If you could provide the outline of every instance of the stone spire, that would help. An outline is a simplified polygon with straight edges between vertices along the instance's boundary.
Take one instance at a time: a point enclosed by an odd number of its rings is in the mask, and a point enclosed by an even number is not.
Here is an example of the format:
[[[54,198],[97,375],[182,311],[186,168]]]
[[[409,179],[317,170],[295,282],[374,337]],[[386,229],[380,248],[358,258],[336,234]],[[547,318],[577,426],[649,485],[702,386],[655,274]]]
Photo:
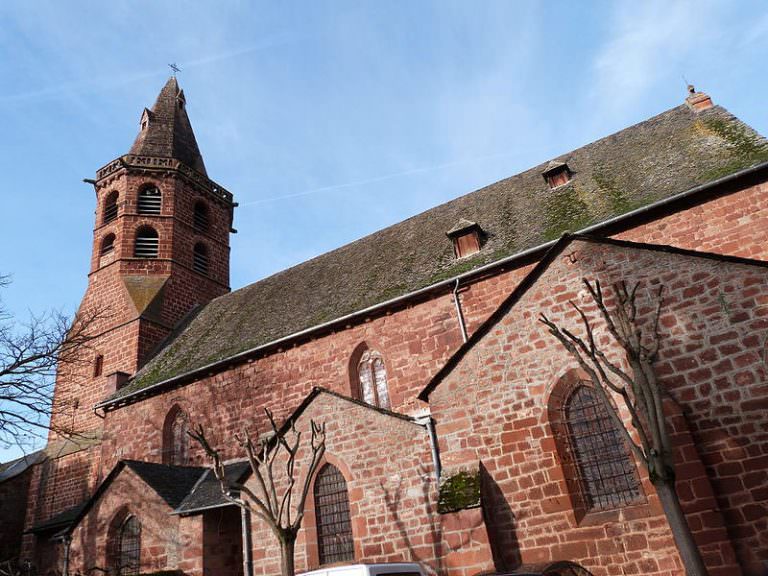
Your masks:
[[[130,150],[129,154],[173,158],[181,161],[188,166],[207,176],[206,170],[187,114],[184,93],[179,87],[175,77],[171,77],[160,92],[151,110],[145,108],[141,118],[141,129]]]

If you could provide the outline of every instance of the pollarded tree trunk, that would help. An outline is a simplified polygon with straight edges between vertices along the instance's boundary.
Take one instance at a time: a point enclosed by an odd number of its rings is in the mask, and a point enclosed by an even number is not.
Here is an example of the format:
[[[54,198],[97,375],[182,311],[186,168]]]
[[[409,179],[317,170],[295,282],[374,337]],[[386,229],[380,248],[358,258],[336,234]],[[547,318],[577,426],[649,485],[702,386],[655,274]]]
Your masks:
[[[653,483],[657,493],[674,538],[679,554],[689,576],[707,576],[706,567],[680,504],[679,498],[674,486],[674,480],[660,479]]]
[[[282,576],[295,576],[295,570],[294,558],[295,550],[295,537],[291,538],[283,539],[280,540],[281,558],[281,564]]]

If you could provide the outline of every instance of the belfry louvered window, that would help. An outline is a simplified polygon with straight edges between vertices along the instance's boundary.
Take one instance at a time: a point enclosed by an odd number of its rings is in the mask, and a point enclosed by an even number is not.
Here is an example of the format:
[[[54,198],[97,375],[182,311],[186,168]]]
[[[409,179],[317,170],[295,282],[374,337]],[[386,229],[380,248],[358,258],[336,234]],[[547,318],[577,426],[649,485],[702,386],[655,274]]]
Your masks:
[[[314,495],[319,556],[320,564],[327,564],[354,559],[354,551],[347,486],[344,477],[336,467],[327,463],[317,474],[314,487]]]
[[[111,191],[107,196],[105,200],[103,214],[103,224],[109,223],[117,218],[118,212],[118,206],[117,201],[119,195],[117,191]]]
[[[197,202],[194,207],[193,220],[193,224],[196,231],[201,232],[207,231],[209,226],[208,206],[203,202]]]
[[[209,262],[208,249],[203,243],[199,243],[194,246],[193,253],[193,268],[195,272],[206,275],[208,274]]]
[[[140,541],[141,531],[141,527],[138,519],[134,516],[129,516],[122,525],[118,536],[116,560],[117,561],[116,572],[119,576],[133,576],[139,574],[141,545]]]
[[[142,227],[137,231],[134,248],[134,257],[141,258],[158,258],[159,240],[157,231],[150,227]]]
[[[366,403],[386,409],[390,409],[390,401],[388,393],[387,378],[386,370],[382,356],[377,351],[371,350],[366,350],[361,357],[357,368],[360,390],[360,398]]]
[[[162,199],[162,195],[158,187],[152,186],[144,188],[139,192],[138,203],[138,213],[144,215],[157,215],[161,214]]]
[[[100,249],[100,255],[104,256],[110,253],[114,250],[114,245],[116,238],[114,234],[108,234],[102,241]]]
[[[578,472],[583,500],[588,510],[603,510],[615,508],[636,502],[642,498],[639,477],[626,441],[612,419],[602,399],[591,387],[582,385],[573,390],[564,405],[564,417],[567,427],[569,443]]]

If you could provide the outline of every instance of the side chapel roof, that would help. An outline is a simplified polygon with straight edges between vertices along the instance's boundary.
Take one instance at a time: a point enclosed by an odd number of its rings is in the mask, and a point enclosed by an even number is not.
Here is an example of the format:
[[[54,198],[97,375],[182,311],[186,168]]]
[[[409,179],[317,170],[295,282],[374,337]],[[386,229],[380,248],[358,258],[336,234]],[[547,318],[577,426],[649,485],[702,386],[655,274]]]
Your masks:
[[[553,159],[568,164],[571,181],[551,189],[544,175],[551,160],[490,185],[216,299],[197,312],[131,380],[102,406],[118,405],[122,399],[157,384],[208,367],[229,358],[520,253],[555,240],[567,231],[578,231],[768,161],[768,141],[719,105],[697,112],[684,104],[633,126]],[[461,218],[480,224],[486,236],[480,253],[457,260],[447,233]]]

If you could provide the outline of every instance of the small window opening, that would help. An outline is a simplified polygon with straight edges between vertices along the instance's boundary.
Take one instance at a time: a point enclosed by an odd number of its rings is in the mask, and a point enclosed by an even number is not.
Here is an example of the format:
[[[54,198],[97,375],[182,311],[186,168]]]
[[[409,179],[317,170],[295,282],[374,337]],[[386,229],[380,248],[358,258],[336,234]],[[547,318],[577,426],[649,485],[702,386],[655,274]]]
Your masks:
[[[157,231],[150,227],[142,227],[137,232],[134,248],[134,257],[139,258],[158,258],[159,240]]]
[[[193,224],[196,231],[201,232],[207,232],[209,225],[208,206],[203,202],[197,202],[194,207]]]
[[[115,246],[114,246],[116,238],[115,234],[108,234],[103,240],[101,244],[100,251],[100,256],[104,256],[109,254],[113,252]]]
[[[209,260],[207,247],[203,243],[199,243],[194,246],[193,255],[193,270],[201,274],[207,274],[209,267]]]
[[[117,202],[119,194],[117,191],[111,191],[107,196],[105,200],[103,215],[103,223],[105,224],[112,221],[116,219],[118,215],[118,206]]]
[[[482,228],[476,223],[462,218],[453,228],[446,233],[453,243],[454,251],[456,258],[463,258],[474,254],[480,251],[482,245],[483,235]]]
[[[572,177],[572,173],[567,164],[563,162],[553,161],[552,160],[542,174],[551,189],[553,189],[568,183]]]
[[[102,354],[98,354],[94,360],[94,365],[93,376],[98,377],[102,375],[103,371],[103,365],[104,357]]]
[[[138,213],[146,215],[157,215],[161,214],[162,199],[162,195],[158,187],[153,186],[149,186],[140,191],[138,201]]]
[[[146,129],[148,125],[148,121],[146,120],[145,120],[141,122],[141,129],[142,131]]]

